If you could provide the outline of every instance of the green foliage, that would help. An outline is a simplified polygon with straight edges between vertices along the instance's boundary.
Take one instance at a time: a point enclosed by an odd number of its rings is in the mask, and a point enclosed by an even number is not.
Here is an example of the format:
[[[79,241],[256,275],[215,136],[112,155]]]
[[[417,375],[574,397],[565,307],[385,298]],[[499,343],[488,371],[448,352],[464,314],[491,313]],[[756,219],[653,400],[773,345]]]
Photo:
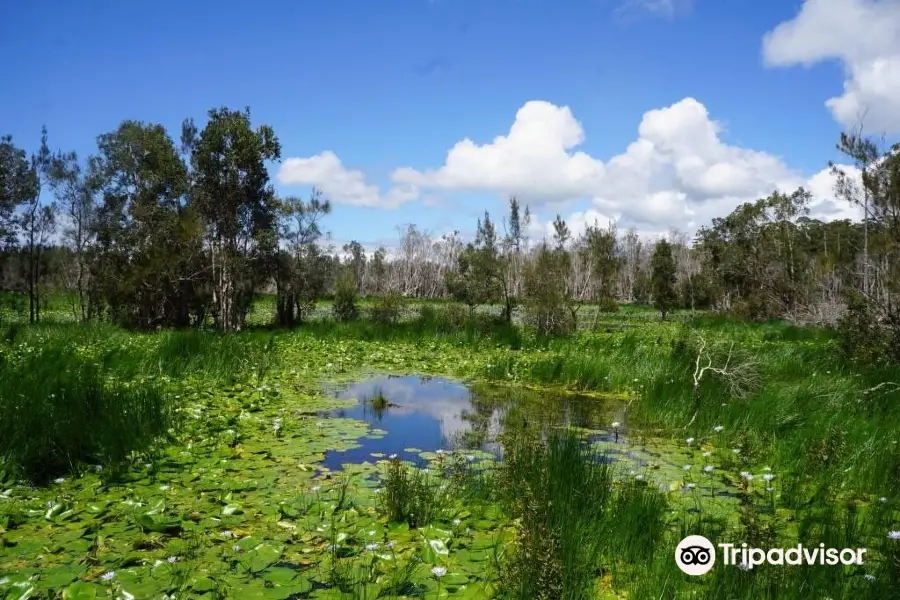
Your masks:
[[[651,261],[651,288],[654,306],[659,310],[663,319],[665,319],[670,310],[675,307],[677,300],[675,287],[676,281],[676,268],[671,245],[667,240],[663,239],[657,242]]]
[[[369,310],[369,318],[378,325],[385,326],[390,326],[396,324],[401,315],[404,304],[402,297],[396,294],[388,294],[377,298]]]
[[[611,296],[602,296],[598,302],[598,311],[606,313],[617,313],[620,309],[619,303]]]
[[[442,489],[443,478],[432,476],[424,471],[402,462],[398,457],[393,457],[388,464],[379,496],[382,509],[390,521],[408,523],[410,527],[420,528],[427,525],[440,515],[446,506],[449,493],[445,485]]]
[[[357,305],[357,282],[355,272],[345,268],[339,275],[336,281],[335,288],[335,296],[332,308],[335,319],[342,322],[356,320],[360,314]]]
[[[568,256],[563,250],[557,249],[552,250],[543,245],[539,250],[533,262],[526,270],[524,284],[526,292],[525,313],[524,317],[525,323],[534,329],[539,335],[546,336],[566,335],[574,330],[576,325],[573,313],[570,309],[567,284]]]
[[[849,293],[847,311],[838,322],[837,328],[842,350],[847,357],[860,361],[864,364],[895,363],[900,362],[900,325],[883,322],[879,317],[878,307],[869,299],[859,293]]]
[[[128,386],[108,380],[111,375],[95,364],[79,357],[70,350],[49,347],[4,366],[0,373],[0,457],[24,476],[37,481],[43,481],[62,472],[77,471],[85,461],[113,467],[132,451],[145,449],[157,439],[166,435],[176,420],[168,396],[150,382],[137,386]]]

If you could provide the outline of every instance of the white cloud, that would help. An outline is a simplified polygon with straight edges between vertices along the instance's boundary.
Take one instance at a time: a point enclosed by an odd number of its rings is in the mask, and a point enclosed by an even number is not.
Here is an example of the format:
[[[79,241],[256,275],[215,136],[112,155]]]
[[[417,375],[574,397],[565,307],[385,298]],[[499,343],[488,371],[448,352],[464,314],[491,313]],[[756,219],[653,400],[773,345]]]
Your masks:
[[[562,211],[575,235],[596,220],[603,226],[613,219],[621,228],[634,227],[643,232],[665,232],[673,228],[689,233],[732,211],[739,204],[765,197],[777,189],[790,192],[803,185],[815,194],[811,216],[829,219],[853,216],[853,210],[842,201],[832,202],[834,181],[827,168],[809,178],[787,166],[781,158],[765,152],[729,144],[721,140],[722,126],[711,118],[705,106],[695,99],[686,98],[667,107],[646,111],[637,129],[637,138],[621,153],[604,162],[576,148],[586,139],[584,130],[569,108],[542,101],[528,101],[517,113],[509,132],[481,145],[466,137],[448,151],[444,165],[431,169],[398,168],[391,176],[394,186],[386,194],[367,182],[362,172],[346,169],[331,151],[313,157],[287,159],[278,175],[282,183],[316,184],[336,202],[363,206],[394,207],[413,199],[434,198],[427,194],[466,191],[516,195],[532,207],[535,214],[530,233],[538,239],[553,233],[546,216]],[[583,208],[566,216],[561,207],[577,200]]]
[[[584,141],[584,131],[568,107],[559,107],[545,101],[529,101],[517,112],[515,121],[507,135],[497,137],[490,143],[479,145],[467,137],[459,142],[449,151],[444,165],[438,169],[423,172],[407,167],[394,172],[392,179],[395,183],[422,187],[464,191],[492,191],[504,194],[516,194],[526,201],[535,200],[544,202],[588,195],[595,189],[603,178],[603,163],[579,151],[569,152]]]
[[[288,158],[282,164],[277,174],[279,182],[286,185],[308,185],[317,187],[332,202],[349,205],[382,208],[395,208],[418,197],[418,190],[413,186],[406,184],[392,187],[386,194],[382,194],[378,186],[366,183],[364,174],[358,170],[347,169],[333,152],[325,151],[314,156],[306,158]]]
[[[680,12],[690,10],[693,4],[693,0],[625,0],[615,9],[615,15],[620,18],[632,18],[641,14],[648,14],[667,18],[671,18]]]
[[[780,158],[768,153],[727,144],[720,139],[721,125],[711,119],[706,108],[694,98],[686,98],[670,106],[646,112],[638,128],[638,138],[622,152],[605,162],[574,149],[585,140],[584,131],[568,107],[558,107],[546,102],[529,101],[518,112],[508,134],[496,137],[492,142],[479,145],[466,137],[449,151],[444,165],[433,170],[397,169],[393,181],[428,189],[480,191],[515,194],[539,210],[565,200],[591,198],[590,208],[569,215],[570,228],[577,233],[596,218],[603,226],[611,219],[647,231],[666,231],[671,227],[691,231],[732,210],[741,203],[769,195],[774,190],[790,191],[810,183],[799,173],[789,168]],[[830,198],[833,184],[826,183],[827,170],[814,177],[816,192]],[[534,221],[532,234],[552,234],[552,224]]]
[[[874,132],[900,132],[900,3],[895,0],[806,0],[799,12],[792,20],[781,23],[763,37],[763,57],[768,66],[812,65],[827,60],[839,60],[843,64],[846,75],[843,94],[829,99],[825,103],[837,121],[848,127],[856,126],[863,115],[865,128]]]

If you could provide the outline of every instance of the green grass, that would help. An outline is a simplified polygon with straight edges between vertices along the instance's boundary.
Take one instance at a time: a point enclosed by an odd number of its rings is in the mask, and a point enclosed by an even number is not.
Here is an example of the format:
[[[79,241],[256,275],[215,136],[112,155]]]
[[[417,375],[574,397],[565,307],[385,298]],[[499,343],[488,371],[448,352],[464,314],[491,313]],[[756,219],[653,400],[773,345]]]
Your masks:
[[[149,381],[135,386],[113,381],[102,367],[60,347],[51,347],[25,355],[16,360],[7,360],[0,371],[0,456],[4,465],[17,475],[40,482],[63,473],[77,473],[82,464],[90,463],[112,468],[126,458],[131,451],[144,449],[163,436],[175,425],[176,417],[170,397]]]
[[[395,326],[317,318],[290,332],[266,329],[268,309],[262,302],[254,308],[251,331],[227,335],[200,331],[133,333],[102,325],[46,324],[32,327],[13,322],[0,331],[0,441],[6,469],[42,483],[64,471],[80,474],[58,485],[16,488],[0,501],[0,570],[48,598],[78,580],[100,594],[141,589],[199,597],[210,579],[251,595],[274,589],[301,598],[339,591],[351,597],[491,597],[498,587],[509,597],[623,598],[892,598],[900,587],[900,544],[886,536],[900,527],[900,413],[896,409],[898,368],[869,369],[841,358],[832,332],[777,322],[749,323],[716,316],[679,314],[665,323],[650,309],[628,305],[612,315],[581,308],[579,333],[564,339],[543,339],[497,318],[493,306],[472,313],[448,303],[413,304]],[[598,460],[598,451],[519,414],[509,422],[507,442],[505,460],[484,473],[462,472],[447,499],[414,482],[423,472],[407,466],[391,475],[392,462],[377,458],[348,468],[345,484],[315,470],[328,450],[349,448],[366,429],[359,423],[320,415],[342,404],[322,396],[321,383],[353,380],[366,370],[458,376],[484,385],[525,386],[610,395],[621,409],[622,434],[694,469],[669,475],[661,490]],[[716,568],[708,577],[685,578],[671,560],[676,543],[690,532],[717,541],[751,541],[767,546],[793,546],[798,542],[869,547],[871,560],[863,568],[821,567]],[[117,479],[83,468],[118,461],[123,465]],[[154,561],[181,556],[169,578]],[[729,368],[724,375],[708,369],[694,386],[698,365]],[[111,584],[97,578],[104,569],[118,572]],[[709,490],[729,492],[724,501]],[[438,457],[426,456],[436,470]]]

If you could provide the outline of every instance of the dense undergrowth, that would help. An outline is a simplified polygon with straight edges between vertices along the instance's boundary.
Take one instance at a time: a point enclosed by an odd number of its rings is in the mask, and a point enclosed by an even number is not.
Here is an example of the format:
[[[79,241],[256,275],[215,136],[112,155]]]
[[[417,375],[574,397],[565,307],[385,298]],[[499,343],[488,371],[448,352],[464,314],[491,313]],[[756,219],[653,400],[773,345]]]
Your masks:
[[[269,517],[257,510],[255,518],[321,527],[335,535],[315,547],[320,597],[327,591],[358,597],[484,597],[496,593],[515,598],[811,598],[892,598],[900,588],[900,542],[887,536],[900,528],[900,416],[895,410],[900,369],[866,367],[843,358],[832,333],[774,322],[751,324],[720,317],[678,315],[662,324],[650,312],[631,309],[590,319],[591,327],[565,339],[543,339],[488,315],[438,306],[396,323],[314,321],[292,331],[258,330],[228,335],[191,331],[137,334],[106,326],[53,325],[6,327],[0,347],[0,452],[8,478],[24,476],[40,484],[57,475],[92,480],[91,465],[104,465],[103,486],[128,486],[135,466],[181,448],[220,452],[235,464],[251,460],[244,447],[271,457],[273,444],[290,453],[296,435],[312,441],[322,422],[308,415],[312,381],[349,378],[363,369],[445,374],[497,382],[616,394],[626,405],[621,429],[637,439],[661,440],[687,458],[683,478],[662,491],[597,459],[596,449],[543,429],[506,439],[504,459],[490,476],[470,472],[447,490],[434,477],[390,459],[379,499],[368,486],[330,487],[329,508],[311,491],[293,508]],[[771,547],[821,542],[838,547],[869,547],[871,561],[863,567],[718,568],[704,578],[687,578],[670,559],[676,543],[688,533]],[[368,542],[353,528],[339,541],[337,531],[367,514],[388,522],[387,535],[414,545],[384,554],[386,539]],[[514,526],[515,541],[490,551],[487,540],[501,531],[495,505]],[[726,516],[706,494],[714,483],[730,486],[734,501]],[[168,592],[201,595],[195,576],[186,573],[182,582],[163,585]],[[0,534],[29,521],[20,512],[0,514]],[[203,520],[209,508],[184,498],[182,524],[192,513]],[[227,490],[217,486],[216,512],[233,505]],[[311,592],[295,575],[283,574],[299,597]],[[72,570],[84,582],[96,582],[101,571]],[[240,585],[248,585],[256,575],[240,566]],[[173,544],[162,525],[153,544]],[[469,518],[479,536],[457,531]],[[313,543],[292,536],[277,547]],[[315,461],[318,454],[304,452],[302,461]],[[39,488],[28,493],[43,499],[47,494]]]

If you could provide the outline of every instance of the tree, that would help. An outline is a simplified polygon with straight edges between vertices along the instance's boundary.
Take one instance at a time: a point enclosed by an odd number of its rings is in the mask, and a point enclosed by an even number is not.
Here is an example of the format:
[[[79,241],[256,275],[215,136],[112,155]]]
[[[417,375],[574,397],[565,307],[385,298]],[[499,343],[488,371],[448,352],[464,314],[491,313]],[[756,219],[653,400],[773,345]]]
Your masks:
[[[194,292],[193,284],[203,268],[199,260],[202,251],[201,222],[188,200],[189,187],[187,167],[164,126],[126,120],[114,131],[98,137],[99,156],[92,162],[92,175],[101,194],[101,201],[92,217],[92,227],[96,240],[96,257],[91,275],[98,287],[98,294],[110,310],[113,320],[122,324],[144,329],[163,326],[183,327],[189,324]]]
[[[331,205],[318,190],[314,190],[308,202],[296,197],[288,197],[280,200],[281,237],[287,243],[287,252],[281,253],[276,278],[276,318],[278,323],[285,326],[291,326],[304,320],[314,308],[316,300],[324,295],[327,282],[328,260],[317,243],[322,236],[320,220],[331,212]]]
[[[661,312],[661,317],[664,321],[668,313],[676,304],[677,296],[675,289],[676,279],[676,267],[672,252],[671,244],[666,239],[661,239],[656,244],[651,261],[651,287],[654,306]]]
[[[100,182],[99,172],[100,168],[99,158],[95,157],[89,159],[87,173],[83,170],[75,153],[58,153],[51,159],[50,185],[58,201],[66,222],[63,232],[63,239],[67,241],[73,254],[74,272],[67,282],[68,289],[75,292],[73,307],[76,319],[86,322],[90,315],[87,292],[89,267],[88,252],[95,235],[96,195]]]
[[[26,202],[34,193],[34,182],[32,170],[25,150],[15,146],[11,136],[7,135],[0,138],[0,248],[9,247],[17,245],[16,235],[18,226],[16,222],[16,216],[18,207]]]
[[[278,203],[269,180],[266,162],[280,159],[281,146],[272,128],[266,124],[252,130],[249,107],[242,112],[220,107],[209,111],[209,120],[195,141],[191,140],[192,153],[191,160],[195,181],[193,197],[206,229],[206,238],[211,260],[213,299],[213,316],[219,328],[226,330],[241,330],[257,286],[272,276],[276,269]]]
[[[570,309],[567,282],[569,271],[568,255],[562,248],[550,248],[545,241],[538,248],[533,261],[526,267],[524,280],[525,284],[525,321],[541,335],[565,335],[576,328],[575,312]]]
[[[367,257],[363,246],[356,239],[343,246],[343,251],[349,255],[348,265],[354,275],[355,284],[357,288],[357,293],[362,292],[364,279],[366,270]]]
[[[23,189],[24,194],[19,222],[19,232],[25,241],[25,253],[27,265],[27,276],[29,303],[29,323],[39,322],[40,318],[41,279],[44,272],[44,266],[42,262],[42,253],[55,227],[56,203],[41,203],[41,193],[49,177],[51,162],[51,153],[47,143],[47,131],[45,126],[41,133],[41,142],[38,152],[31,156],[26,185]]]

